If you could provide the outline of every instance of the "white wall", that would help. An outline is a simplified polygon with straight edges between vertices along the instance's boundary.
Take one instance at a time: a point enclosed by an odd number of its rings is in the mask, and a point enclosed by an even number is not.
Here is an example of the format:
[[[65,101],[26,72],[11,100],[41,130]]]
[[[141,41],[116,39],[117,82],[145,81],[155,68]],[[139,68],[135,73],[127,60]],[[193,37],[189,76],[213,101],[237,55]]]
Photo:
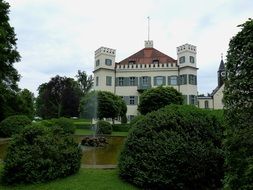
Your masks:
[[[224,105],[222,101],[223,97],[224,85],[224,83],[219,89],[213,96],[213,101],[214,109],[223,109],[224,107]]]

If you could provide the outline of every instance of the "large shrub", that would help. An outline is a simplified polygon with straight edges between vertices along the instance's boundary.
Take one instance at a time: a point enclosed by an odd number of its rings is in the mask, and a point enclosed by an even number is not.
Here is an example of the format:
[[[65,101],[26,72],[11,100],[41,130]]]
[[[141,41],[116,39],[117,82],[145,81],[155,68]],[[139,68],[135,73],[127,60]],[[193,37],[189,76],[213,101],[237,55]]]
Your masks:
[[[182,94],[172,87],[166,87],[158,86],[160,87],[152,88],[143,92],[140,97],[140,102],[138,106],[138,110],[140,113],[145,115],[146,114],[150,112],[154,111],[171,104],[183,104],[183,98]]]
[[[109,122],[105,121],[101,121],[103,120],[97,122],[97,129],[96,133],[99,134],[111,134],[112,132],[112,126]]]
[[[148,114],[144,117],[140,118],[133,126],[131,131],[126,141],[119,160],[119,169],[120,175],[123,179],[143,188],[158,189],[216,189],[221,187],[221,180],[223,177],[223,153],[221,149],[222,129],[221,124],[217,118],[206,110],[202,110],[192,106],[187,106],[171,105],[156,111]]]
[[[75,143],[72,137],[65,134],[62,130],[54,131],[46,127],[36,124],[34,124],[25,128],[20,134],[15,136],[11,141],[8,149],[7,154],[4,160],[4,166],[2,174],[2,181],[6,184],[29,183],[36,183],[43,182],[67,176],[76,173],[80,167],[81,151],[77,143]]]
[[[15,115],[7,118],[2,121],[1,120],[0,127],[0,136],[3,137],[11,137],[12,135],[17,134],[26,126],[30,124],[31,124],[31,120],[28,117],[24,115]]]

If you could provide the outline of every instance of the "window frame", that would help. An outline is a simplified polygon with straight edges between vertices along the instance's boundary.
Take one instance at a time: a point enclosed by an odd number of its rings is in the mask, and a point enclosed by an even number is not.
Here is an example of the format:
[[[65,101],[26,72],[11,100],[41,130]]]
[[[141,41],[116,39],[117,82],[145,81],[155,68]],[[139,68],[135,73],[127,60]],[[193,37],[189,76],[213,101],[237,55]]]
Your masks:
[[[112,76],[106,76],[106,86],[112,86]]]
[[[110,66],[112,66],[112,60],[110,59],[105,59],[105,65]],[[109,61],[109,62],[108,63],[108,61]]]
[[[185,56],[181,56],[180,58],[179,56],[179,63],[185,63]]]

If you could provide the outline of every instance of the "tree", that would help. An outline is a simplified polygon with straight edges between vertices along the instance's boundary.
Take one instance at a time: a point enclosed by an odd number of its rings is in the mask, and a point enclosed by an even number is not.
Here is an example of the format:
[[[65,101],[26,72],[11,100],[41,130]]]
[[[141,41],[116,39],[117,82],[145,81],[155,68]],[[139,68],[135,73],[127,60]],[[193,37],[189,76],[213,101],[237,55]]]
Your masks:
[[[93,91],[89,93],[81,100],[80,108],[82,116],[86,118],[96,118],[100,119],[107,118],[112,118],[113,120],[119,116],[124,117],[127,111],[127,108],[125,102],[118,96],[113,94],[113,93],[105,91]]]
[[[65,77],[61,77],[57,75],[57,76],[53,78],[47,83],[41,84],[38,89],[39,93],[36,103],[37,110],[37,114],[43,118],[49,118],[70,117],[77,116],[79,115],[78,106],[79,108],[80,98],[80,91],[77,82],[73,80],[75,79]]]
[[[27,89],[23,89],[22,91],[18,93],[19,103],[20,114],[21,112],[22,114],[27,116],[31,119],[35,118],[34,117],[35,110],[34,109],[34,96],[32,92],[31,92]]]
[[[237,35],[232,38],[229,44],[229,49],[227,53],[226,76],[224,93],[225,113],[227,124],[226,137],[225,144],[227,172],[225,176],[225,182],[224,189],[253,189],[253,129],[252,131],[253,122],[253,71],[253,20],[250,19],[243,24],[238,26],[243,28]]]
[[[149,90],[143,92],[140,97],[140,102],[138,106],[138,110],[140,113],[145,115],[146,114],[150,112],[154,111],[171,104],[183,104],[183,99],[182,94],[172,87],[164,87],[160,86],[158,87],[149,89]]]
[[[11,103],[15,102],[16,97],[16,93],[19,89],[17,84],[18,80],[19,82],[20,76],[17,71],[13,66],[14,63],[20,61],[20,56],[17,50],[16,43],[17,39],[14,30],[14,28],[10,26],[9,22],[9,18],[8,16],[10,7],[8,3],[2,0],[0,0],[0,89],[1,93],[0,98],[0,120],[2,120],[8,116],[15,114],[15,103],[14,105]]]
[[[78,70],[78,75],[76,75],[78,84],[79,84],[79,87],[82,93],[82,96],[84,96],[90,91],[92,87],[94,82],[94,77],[93,79],[92,75],[90,75],[88,76],[85,71],[82,71]]]

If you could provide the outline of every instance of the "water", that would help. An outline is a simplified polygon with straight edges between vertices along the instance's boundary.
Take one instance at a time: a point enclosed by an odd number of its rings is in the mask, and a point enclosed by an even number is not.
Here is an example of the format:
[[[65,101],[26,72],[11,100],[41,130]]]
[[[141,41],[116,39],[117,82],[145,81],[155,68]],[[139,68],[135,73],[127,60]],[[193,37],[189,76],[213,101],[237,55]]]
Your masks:
[[[103,147],[83,147],[83,153],[81,161],[82,164],[87,165],[117,165],[118,157],[122,148],[125,138],[126,137],[107,137],[108,144]],[[3,159],[8,145],[8,142],[0,142],[0,159]],[[81,141],[82,137],[80,136],[76,136],[75,139],[79,142]]]

